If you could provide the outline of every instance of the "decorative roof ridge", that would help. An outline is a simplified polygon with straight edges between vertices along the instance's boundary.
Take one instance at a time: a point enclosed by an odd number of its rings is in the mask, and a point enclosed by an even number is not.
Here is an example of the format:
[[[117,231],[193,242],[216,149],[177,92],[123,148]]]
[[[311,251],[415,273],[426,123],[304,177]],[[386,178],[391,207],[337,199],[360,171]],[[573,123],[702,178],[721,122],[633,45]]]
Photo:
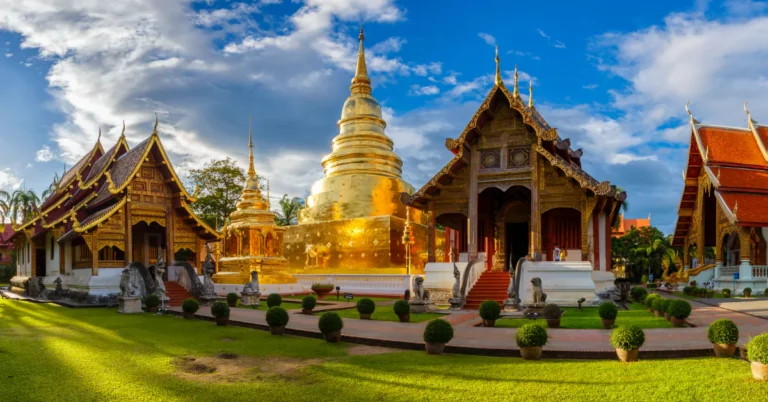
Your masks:
[[[89,222],[83,225],[78,222],[77,221],[73,211],[72,215],[73,219],[73,228],[75,232],[80,233],[84,233],[108,219],[117,211],[124,206],[127,200],[127,196],[123,196],[120,201],[112,206],[105,208],[91,215],[94,215],[103,212],[105,213],[91,222]],[[87,222],[87,218],[83,223]]]
[[[747,115],[747,120],[749,131],[751,131],[765,161],[768,162],[768,151],[766,150],[766,146],[754,125],[754,120],[753,120],[749,111],[747,108],[747,101],[745,101],[744,106],[744,110]]]
[[[115,144],[111,149],[111,156],[107,152],[95,162],[97,162],[102,158],[108,158],[106,163],[102,166],[101,170],[94,175],[92,179],[88,180],[87,182],[83,182],[82,178],[78,173],[79,185],[79,189],[86,190],[92,188],[111,166],[115,161],[121,145],[125,147],[126,152],[131,151],[124,134],[125,129],[125,125],[123,122],[123,131]],[[89,178],[91,175],[89,172]]]
[[[59,183],[60,186],[66,187],[72,183],[76,180],[77,173],[82,173],[85,167],[89,166],[93,162],[86,162],[88,161],[93,158],[93,157],[97,151],[104,153],[104,150],[100,141],[101,129],[99,129],[99,138],[93,148],[76,163],[71,169],[77,169],[74,176],[68,179],[66,183],[64,182],[63,178],[69,171],[65,172],[62,176],[62,179]],[[82,161],[83,165],[80,165]]]
[[[735,205],[733,210],[729,207],[719,191],[715,191],[714,193],[717,200],[723,210],[731,223],[738,223],[738,219],[736,213],[737,205]]]
[[[697,146],[700,155],[704,164],[708,164],[708,149],[706,152],[703,146],[703,142],[698,131],[697,125],[701,123],[693,117],[692,113],[689,108],[690,101],[688,101],[685,106],[685,110],[689,116],[689,123],[691,127]],[[686,172],[688,167],[688,162],[686,165]],[[690,153],[690,146],[689,151]]]
[[[725,125],[703,124],[700,123],[696,124],[697,129],[698,128],[706,128],[725,129],[743,132],[750,132],[749,128],[730,126]]]
[[[207,231],[212,234],[218,239],[221,239],[222,235],[220,233],[209,226],[198,217],[189,207],[188,203],[182,199],[180,204],[183,209],[202,227]]]

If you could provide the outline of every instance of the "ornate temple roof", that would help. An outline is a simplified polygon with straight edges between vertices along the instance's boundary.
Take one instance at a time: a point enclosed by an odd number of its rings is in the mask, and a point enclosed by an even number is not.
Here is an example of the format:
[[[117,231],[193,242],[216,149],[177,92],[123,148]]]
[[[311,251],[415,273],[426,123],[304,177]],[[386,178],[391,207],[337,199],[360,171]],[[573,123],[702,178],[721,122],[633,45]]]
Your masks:
[[[717,202],[731,223],[741,226],[768,226],[768,154],[766,146],[768,142],[768,126],[757,125],[744,105],[748,123],[746,128],[705,125],[696,120],[685,105],[690,117],[691,137],[687,164],[683,174],[685,184],[678,209],[678,215],[672,245],[681,246],[692,224],[692,212],[695,208],[700,176],[703,168],[705,175],[704,185],[713,191]]]

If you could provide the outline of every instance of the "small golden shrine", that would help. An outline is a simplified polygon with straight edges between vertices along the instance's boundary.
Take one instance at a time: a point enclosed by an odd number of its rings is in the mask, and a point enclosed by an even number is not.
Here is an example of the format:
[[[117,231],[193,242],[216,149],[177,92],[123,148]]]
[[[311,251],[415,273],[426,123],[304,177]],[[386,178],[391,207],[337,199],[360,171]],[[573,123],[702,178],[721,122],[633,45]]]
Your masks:
[[[215,283],[226,284],[245,284],[251,281],[250,272],[255,271],[259,272],[259,283],[264,284],[282,284],[297,283],[295,279],[286,271],[288,261],[283,254],[283,241],[285,229],[275,225],[275,214],[270,210],[269,201],[262,196],[259,181],[254,167],[252,133],[249,128],[249,164],[248,175],[241,198],[237,205],[237,209],[230,216],[231,222],[223,227],[222,256],[219,260],[219,271],[212,278]]]

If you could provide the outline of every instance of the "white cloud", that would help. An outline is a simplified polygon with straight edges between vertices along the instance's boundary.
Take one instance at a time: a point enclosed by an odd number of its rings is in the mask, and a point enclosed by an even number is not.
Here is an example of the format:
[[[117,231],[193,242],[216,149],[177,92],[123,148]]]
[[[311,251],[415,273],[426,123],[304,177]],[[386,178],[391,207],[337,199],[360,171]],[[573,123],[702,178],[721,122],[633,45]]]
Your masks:
[[[369,48],[372,53],[378,53],[383,54],[395,52],[399,52],[404,44],[406,43],[406,40],[398,37],[390,37],[383,41],[376,44]]]
[[[496,46],[496,41],[495,37],[489,34],[485,33],[478,33],[478,36],[487,44],[491,46]]]
[[[9,58],[13,56],[13,53],[5,53],[5,55],[4,53],[5,57]]]
[[[14,174],[10,168],[6,168],[4,169],[0,169],[0,189],[10,192],[19,189],[23,183],[23,180]]]
[[[562,41],[556,40],[554,44],[552,45],[556,48],[560,48],[562,49],[566,48],[565,44]]]
[[[598,84],[590,84],[582,86],[583,89],[587,89],[592,90],[597,88],[598,86]]]
[[[425,95],[435,95],[439,93],[440,89],[434,85],[422,86],[415,84],[410,87],[409,94],[418,96]]]
[[[562,41],[554,39],[550,35],[546,34],[543,30],[539,28],[537,31],[539,35],[547,40],[550,44],[556,48],[562,48],[562,49],[566,48],[565,44]]]
[[[43,145],[41,149],[37,151],[35,156],[35,160],[39,162],[47,162],[51,161],[54,157],[54,155],[50,149],[48,145]]]
[[[539,34],[541,36],[547,39],[551,39],[551,36],[547,35],[542,29],[537,29],[537,31]]]

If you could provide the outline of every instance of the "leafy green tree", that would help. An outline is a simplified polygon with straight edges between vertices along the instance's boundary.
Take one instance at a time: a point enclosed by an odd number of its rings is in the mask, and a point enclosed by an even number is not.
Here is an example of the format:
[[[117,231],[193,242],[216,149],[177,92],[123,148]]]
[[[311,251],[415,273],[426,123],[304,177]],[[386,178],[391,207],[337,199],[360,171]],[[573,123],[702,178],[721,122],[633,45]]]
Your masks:
[[[275,223],[280,226],[286,226],[298,224],[298,214],[300,210],[304,208],[304,202],[301,198],[297,197],[290,198],[286,193],[279,202],[281,209],[281,211],[276,212],[275,219]]]
[[[26,221],[33,218],[36,214],[37,208],[40,203],[40,199],[33,190],[16,190],[11,194],[10,209],[10,216],[13,222]]]
[[[11,195],[7,192],[3,190],[0,190],[0,224],[4,224],[6,218],[9,214],[11,210]]]
[[[670,267],[669,273],[675,272],[679,267],[676,266],[678,251],[671,246],[671,238],[665,235],[655,227],[645,227],[639,229],[632,227],[624,236],[612,239],[611,251],[614,258],[623,258],[626,262],[626,270],[629,274],[631,280],[638,281],[642,275],[650,273],[656,278],[660,278],[663,270],[663,262],[667,262]]]
[[[205,222],[210,226],[219,230],[234,210],[241,195],[246,178],[245,170],[237,166],[236,162],[230,158],[222,160],[212,160],[201,169],[194,169],[189,172],[190,180],[199,187],[197,202],[190,204],[193,211]]]

